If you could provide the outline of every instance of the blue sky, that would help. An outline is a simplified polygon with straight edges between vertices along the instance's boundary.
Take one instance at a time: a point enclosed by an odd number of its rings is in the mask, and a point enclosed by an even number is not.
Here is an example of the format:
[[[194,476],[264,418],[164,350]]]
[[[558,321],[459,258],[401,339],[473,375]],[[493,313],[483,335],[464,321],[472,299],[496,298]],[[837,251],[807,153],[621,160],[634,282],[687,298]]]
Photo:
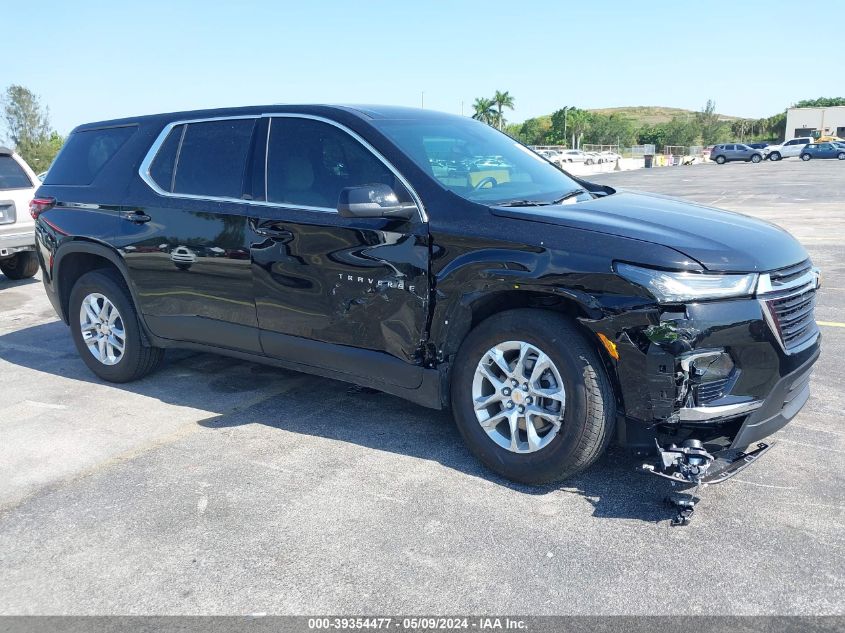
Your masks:
[[[596,107],[659,105],[699,109],[711,97],[721,113],[742,116],[769,116],[800,99],[843,94],[845,0],[648,1],[625,0],[488,2],[314,1],[192,1],[99,2],[42,0],[36,3],[8,2],[1,7],[5,56],[0,68],[0,90],[15,82],[31,89],[50,107],[53,126],[64,134],[81,122],[156,112],[221,106],[288,102],[381,103],[419,106],[423,91],[425,108],[468,114],[474,98],[507,89],[516,97],[516,109],[507,116],[511,122],[551,112],[562,106]],[[825,23],[839,35],[823,35]]]

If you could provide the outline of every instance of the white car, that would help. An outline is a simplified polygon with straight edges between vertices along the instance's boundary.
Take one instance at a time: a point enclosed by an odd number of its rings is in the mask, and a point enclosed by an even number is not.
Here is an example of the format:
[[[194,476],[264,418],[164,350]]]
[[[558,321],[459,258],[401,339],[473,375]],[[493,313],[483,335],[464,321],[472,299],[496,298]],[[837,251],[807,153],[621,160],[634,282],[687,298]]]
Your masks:
[[[606,162],[615,162],[622,158],[618,153],[611,151],[603,151],[600,153],[605,163]]]
[[[194,251],[184,245],[180,245],[173,249],[170,254],[170,258],[177,268],[181,270],[187,270],[196,262],[197,257]]]
[[[36,188],[40,185],[40,181],[32,170],[20,156],[10,149],[0,147],[0,269],[7,278],[17,280],[35,276],[39,266],[35,250],[34,221],[30,214],[29,205],[35,195]]]
[[[814,142],[813,137],[796,137],[785,142],[779,145],[772,145],[764,148],[765,157],[773,161],[777,161],[788,157],[799,156],[806,145]]]
[[[566,161],[562,158],[562,154],[558,150],[548,149],[535,149],[534,151],[539,155],[547,160],[560,167],[562,167]]]
[[[561,154],[562,158],[567,162],[572,163],[580,162],[581,163],[591,164],[592,160],[586,153],[580,150],[574,149],[564,150]],[[591,162],[587,162],[589,157]]]

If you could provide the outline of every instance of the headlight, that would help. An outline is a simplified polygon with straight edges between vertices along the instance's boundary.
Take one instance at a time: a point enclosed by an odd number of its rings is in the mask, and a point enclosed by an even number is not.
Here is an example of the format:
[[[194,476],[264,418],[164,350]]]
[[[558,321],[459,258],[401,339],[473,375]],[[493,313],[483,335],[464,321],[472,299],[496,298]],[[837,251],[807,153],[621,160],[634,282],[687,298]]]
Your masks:
[[[738,297],[752,295],[756,286],[757,274],[708,274],[689,272],[674,272],[645,268],[617,262],[616,271],[624,278],[645,288],[661,303],[671,303],[710,299]]]

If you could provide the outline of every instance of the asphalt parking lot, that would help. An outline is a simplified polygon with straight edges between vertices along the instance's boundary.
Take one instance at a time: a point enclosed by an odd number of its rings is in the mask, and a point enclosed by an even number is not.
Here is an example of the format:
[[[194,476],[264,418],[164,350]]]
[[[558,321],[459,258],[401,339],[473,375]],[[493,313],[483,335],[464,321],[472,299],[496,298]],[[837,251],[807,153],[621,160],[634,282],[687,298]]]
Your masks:
[[[660,192],[768,219],[795,233],[825,274],[816,318],[823,323],[824,351],[815,373],[813,395],[802,413],[774,438],[779,441],[764,459],[729,482],[706,490],[690,527],[670,528],[664,481],[634,472],[638,462],[615,448],[587,472],[558,486],[531,488],[514,485],[483,470],[466,451],[449,417],[384,394],[363,393],[337,382],[203,354],[174,352],[161,371],[135,384],[113,385],[98,381],[79,360],[66,328],[55,316],[39,282],[0,282],[0,614],[504,613],[537,614],[842,614],[845,603],[845,397],[845,326],[845,163],[792,160],[777,163],[706,165],[602,174],[594,179],[611,185]]]

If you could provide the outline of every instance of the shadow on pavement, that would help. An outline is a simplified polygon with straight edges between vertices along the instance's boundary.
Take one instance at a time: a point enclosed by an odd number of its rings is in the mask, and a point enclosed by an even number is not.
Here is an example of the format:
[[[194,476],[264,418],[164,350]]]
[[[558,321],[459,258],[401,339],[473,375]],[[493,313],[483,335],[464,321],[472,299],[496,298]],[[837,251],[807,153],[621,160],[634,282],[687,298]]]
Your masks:
[[[8,288],[13,288],[31,285],[41,283],[40,279],[33,277],[17,280],[11,279],[0,273],[0,292]]]
[[[635,472],[639,462],[614,446],[590,469],[560,484],[533,486],[515,484],[488,471],[466,449],[448,412],[431,410],[389,395],[318,377],[312,377],[295,389],[251,403],[234,415],[227,396],[251,392],[288,380],[301,379],[304,374],[210,354],[169,350],[163,369],[137,382],[108,386],[176,405],[199,408],[219,414],[197,422],[205,428],[218,429],[256,423],[290,432],[352,443],[370,448],[437,462],[444,466],[527,495],[545,495],[556,491],[583,496],[594,506],[593,516],[656,522],[669,519],[673,514],[661,501],[668,491],[666,484],[657,478]],[[16,331],[0,336],[0,360],[67,379],[107,385],[91,373],[79,358],[66,326],[57,321]]]

